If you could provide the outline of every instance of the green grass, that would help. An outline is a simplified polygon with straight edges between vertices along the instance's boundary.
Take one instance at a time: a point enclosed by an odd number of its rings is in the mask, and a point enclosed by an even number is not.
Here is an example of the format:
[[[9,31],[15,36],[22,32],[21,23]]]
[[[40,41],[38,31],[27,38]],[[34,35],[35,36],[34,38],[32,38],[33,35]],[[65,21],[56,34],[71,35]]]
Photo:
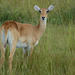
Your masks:
[[[34,25],[38,24],[39,20],[39,12],[37,12],[33,9],[33,5],[35,5],[35,4],[41,7],[42,8],[47,8],[49,5],[54,4],[54,10],[53,10],[48,14],[48,18],[46,31],[40,40],[38,45],[34,48],[34,50],[33,54],[32,59],[28,58],[26,60],[23,56],[23,52],[22,49],[17,49],[14,55],[13,62],[12,75],[75,75],[75,0],[20,0],[22,1],[16,0],[0,0],[0,26],[3,25],[1,24],[7,20],[12,20],[17,21],[23,23],[30,23]],[[9,47],[7,47],[5,55],[5,59],[4,64],[0,71],[0,75],[9,75],[9,53],[10,55]],[[0,52],[0,59],[1,57],[1,50]]]
[[[75,22],[75,0],[65,0],[67,1],[63,0],[54,0],[56,1],[52,0],[43,0],[45,1],[41,0],[40,1],[36,0],[20,0],[22,1],[14,0],[0,0],[0,21],[3,22],[7,20],[12,20],[20,22],[27,23],[29,22],[33,24],[37,24],[39,20],[38,21],[39,16],[39,12],[36,12],[33,7],[35,4],[39,6],[41,8],[48,8],[52,3],[54,6],[54,10],[51,11],[48,15],[48,22],[51,24],[63,25],[63,23],[68,25],[71,20],[74,24]]]
[[[49,26],[48,24],[46,31],[40,40],[39,44],[34,48],[34,50],[33,54],[32,59],[28,58],[26,60],[23,56],[23,54],[22,49],[17,49],[14,56],[13,63],[13,67],[12,72],[13,70],[13,75],[74,75],[75,73],[75,45],[74,47],[75,43],[75,26],[72,25],[71,27],[71,23],[69,26],[59,26],[57,25],[53,26],[50,24]],[[1,75],[9,75],[9,66],[8,68],[9,64],[9,48],[8,46],[6,51],[5,58],[5,62],[0,72],[1,72]]]

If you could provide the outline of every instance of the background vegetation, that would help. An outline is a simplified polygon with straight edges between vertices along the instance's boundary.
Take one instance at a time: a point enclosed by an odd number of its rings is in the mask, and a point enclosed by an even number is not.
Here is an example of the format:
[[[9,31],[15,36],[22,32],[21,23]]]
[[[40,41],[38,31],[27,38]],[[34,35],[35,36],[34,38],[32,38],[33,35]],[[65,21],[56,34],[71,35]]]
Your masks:
[[[53,11],[48,14],[49,15],[48,20],[49,23],[52,24],[60,24],[60,25],[64,23],[67,24],[71,21],[73,21],[73,23],[75,23],[74,18],[75,20],[75,0],[43,0],[45,1],[41,0],[20,0],[22,1],[16,0],[0,0],[0,21],[3,22],[7,20],[12,20],[20,22],[26,22],[24,23],[29,22],[30,22],[34,24],[35,23],[36,25],[36,21],[38,24],[39,14],[39,13],[35,11],[33,7],[35,4],[41,7],[42,8],[48,8],[49,5],[53,4],[55,7]]]
[[[0,25],[7,20],[11,20],[16,21],[23,23],[30,23],[34,25],[38,24],[39,20],[39,12],[36,12],[33,7],[35,4],[42,8],[47,8],[49,5],[54,4],[54,10],[49,13],[48,16],[47,27],[46,31],[40,40],[39,44],[34,48],[34,52],[32,58],[32,59],[27,58],[26,60],[23,56],[23,54],[22,49],[17,49],[14,56],[13,63],[13,75],[75,75],[75,0],[0,0]],[[5,58],[5,62],[0,72],[0,75],[9,75],[9,57],[10,51],[9,53],[9,48],[8,46],[6,51]],[[0,52],[0,58],[1,56],[1,50]]]

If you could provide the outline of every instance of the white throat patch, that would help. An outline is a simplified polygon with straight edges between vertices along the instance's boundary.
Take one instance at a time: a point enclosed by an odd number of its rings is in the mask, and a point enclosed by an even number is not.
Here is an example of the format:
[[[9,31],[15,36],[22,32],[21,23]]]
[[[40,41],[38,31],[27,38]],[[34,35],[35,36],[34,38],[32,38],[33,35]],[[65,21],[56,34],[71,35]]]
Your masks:
[[[46,17],[43,21],[42,19],[42,17],[41,19],[46,25],[47,20]]]
[[[45,17],[44,23],[45,21],[45,25],[47,20]]]

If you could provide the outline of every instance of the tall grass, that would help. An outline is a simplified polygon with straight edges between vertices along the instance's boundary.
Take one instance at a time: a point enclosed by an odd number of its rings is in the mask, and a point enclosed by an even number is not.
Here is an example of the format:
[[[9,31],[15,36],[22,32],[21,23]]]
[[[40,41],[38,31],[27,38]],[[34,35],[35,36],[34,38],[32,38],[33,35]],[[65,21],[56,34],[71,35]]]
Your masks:
[[[33,7],[35,4],[41,7],[42,8],[48,8],[49,5],[53,4],[55,7],[53,11],[48,14],[49,15],[48,20],[49,23],[54,24],[59,24],[59,25],[64,23],[67,24],[71,21],[73,21],[74,24],[75,22],[75,1],[73,0],[43,0],[45,1],[41,0],[20,0],[22,1],[14,0],[0,0],[0,21],[4,21],[3,22],[7,20],[13,20],[21,22],[29,22],[33,24],[35,23],[36,25],[36,19],[38,23],[39,13],[36,13],[36,10],[35,12]]]
[[[24,23],[29,23],[34,24],[32,25],[38,24],[39,20],[39,12],[34,11],[33,6],[35,4],[42,8],[47,8],[49,5],[54,4],[54,10],[49,13],[48,16],[47,26],[46,31],[40,40],[38,45],[34,48],[34,50],[33,54],[32,59],[28,58],[26,60],[23,56],[23,52],[22,49],[17,49],[14,55],[13,62],[13,64],[12,75],[75,75],[75,25],[75,0],[0,0],[0,26],[4,21],[8,20],[12,20]],[[5,61],[3,66],[1,70],[0,71],[0,75],[9,75],[9,53],[10,55],[9,47],[7,47],[5,55]],[[0,52],[0,58],[1,56],[1,50]]]
[[[74,75],[75,73],[75,45],[74,47],[75,43],[75,26],[68,27],[62,26],[48,26],[46,31],[42,38],[41,38],[39,43],[34,49],[34,50],[33,54],[32,59],[27,58],[26,60],[23,56],[23,52],[22,49],[17,49],[14,56],[13,61],[13,67],[12,72],[13,70],[13,75],[42,75],[40,74],[45,75]],[[7,47],[5,55],[5,62],[0,72],[0,75],[9,75],[9,66],[8,68],[9,64],[9,47]]]

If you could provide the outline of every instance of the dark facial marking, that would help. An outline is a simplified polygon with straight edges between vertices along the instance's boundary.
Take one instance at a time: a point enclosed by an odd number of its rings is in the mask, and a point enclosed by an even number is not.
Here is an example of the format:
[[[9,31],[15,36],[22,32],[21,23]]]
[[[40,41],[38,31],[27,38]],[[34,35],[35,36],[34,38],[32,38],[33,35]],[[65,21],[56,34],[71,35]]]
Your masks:
[[[50,11],[48,10],[45,12],[48,13]]]
[[[42,17],[42,20],[46,19],[44,18],[46,17]]]
[[[41,10],[38,11],[41,13]]]

